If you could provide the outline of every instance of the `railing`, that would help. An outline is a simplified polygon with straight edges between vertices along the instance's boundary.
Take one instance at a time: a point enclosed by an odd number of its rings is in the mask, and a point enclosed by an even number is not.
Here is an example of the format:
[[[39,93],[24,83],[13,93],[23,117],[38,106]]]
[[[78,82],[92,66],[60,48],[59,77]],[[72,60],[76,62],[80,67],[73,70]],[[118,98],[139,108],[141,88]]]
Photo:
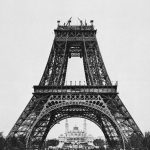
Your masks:
[[[34,94],[41,94],[56,93],[117,93],[117,85],[111,86],[88,86],[84,85],[86,86],[82,85],[67,85],[63,86],[34,86]]]
[[[93,41],[97,38],[93,37],[83,37],[85,38],[81,37],[68,37],[67,41],[81,41],[85,40],[86,41]],[[56,37],[55,40],[58,41],[66,41],[66,37]]]
[[[78,26],[72,25],[67,26],[63,25],[59,25],[57,28],[57,30],[94,30],[94,26],[92,25],[88,25],[86,26],[87,25],[83,25],[81,26],[82,25]]]
[[[79,86],[87,86],[86,81],[65,81],[65,86],[76,86],[76,85],[79,85]],[[118,85],[118,81],[111,81],[112,84],[112,86],[117,86]],[[99,87],[103,87],[108,85],[104,85]],[[93,86],[93,87],[96,87],[96,86]],[[92,87],[92,86],[91,87]],[[97,87],[98,87],[98,86]]]

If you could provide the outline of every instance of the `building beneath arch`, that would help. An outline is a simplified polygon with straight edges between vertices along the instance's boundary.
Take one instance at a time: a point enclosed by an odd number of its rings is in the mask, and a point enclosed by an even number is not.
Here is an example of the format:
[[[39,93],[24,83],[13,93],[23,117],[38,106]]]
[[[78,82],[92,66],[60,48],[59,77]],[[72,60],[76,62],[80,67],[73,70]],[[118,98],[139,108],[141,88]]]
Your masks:
[[[69,130],[69,126],[68,121],[66,118],[65,129],[65,133],[60,135],[58,138],[59,142],[59,146],[58,147],[66,149],[64,148],[91,148],[89,149],[94,148],[93,142],[94,138],[92,135],[88,135],[86,131],[86,119],[84,119],[83,128],[83,130],[80,130],[78,126],[74,126],[72,130]]]

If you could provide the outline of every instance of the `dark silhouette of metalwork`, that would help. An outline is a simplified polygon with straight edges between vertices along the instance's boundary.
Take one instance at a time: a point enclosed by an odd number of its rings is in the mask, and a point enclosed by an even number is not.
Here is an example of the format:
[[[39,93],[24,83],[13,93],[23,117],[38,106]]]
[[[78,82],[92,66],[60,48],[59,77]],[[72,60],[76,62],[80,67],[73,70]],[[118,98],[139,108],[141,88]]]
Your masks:
[[[109,77],[104,64],[97,41],[96,36],[97,29],[95,31],[93,24],[93,20],[91,20],[90,25],[87,25],[86,20],[84,24],[80,19],[80,25],[71,25],[71,17],[66,24],[60,26],[60,21],[58,21],[57,29],[54,30],[55,36],[47,64],[40,82],[38,86],[34,86],[34,91],[33,96],[27,105],[19,118],[10,132],[8,138],[12,136],[25,136],[26,140],[26,149],[42,149],[45,140],[48,133],[53,126],[57,123],[64,119],[72,117],[80,117],[88,119],[98,125],[103,132],[105,137],[110,146],[115,142],[123,148],[128,145],[128,141],[130,137],[133,133],[142,136],[142,133],[139,128],[122,102],[118,95],[117,90],[117,84],[113,85]],[[65,85],[65,81],[68,59],[72,57],[79,57],[83,59],[83,62],[86,80],[86,85]]]

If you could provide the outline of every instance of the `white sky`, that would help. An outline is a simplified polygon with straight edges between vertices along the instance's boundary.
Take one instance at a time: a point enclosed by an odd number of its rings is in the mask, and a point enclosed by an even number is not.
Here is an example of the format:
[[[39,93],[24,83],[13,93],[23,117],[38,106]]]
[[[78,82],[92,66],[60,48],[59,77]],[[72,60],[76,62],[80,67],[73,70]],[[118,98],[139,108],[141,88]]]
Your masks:
[[[59,19],[63,23],[67,21],[71,16],[74,24],[78,23],[78,17],[82,19],[86,19],[88,23],[93,18],[95,27],[98,31],[97,34],[97,38],[108,73],[112,81],[118,81],[118,92],[123,102],[140,128],[144,132],[150,130],[150,48],[150,0],[43,0],[1,0],[0,3],[0,131],[3,131],[6,136],[10,130],[27,104],[31,97],[33,91],[32,86],[38,84],[43,73],[53,41],[54,35],[53,30],[57,25],[56,21]],[[74,73],[80,73],[79,64],[77,61],[71,68],[72,74],[71,80],[84,80],[81,76]],[[70,79],[69,74],[67,77],[69,82]]]

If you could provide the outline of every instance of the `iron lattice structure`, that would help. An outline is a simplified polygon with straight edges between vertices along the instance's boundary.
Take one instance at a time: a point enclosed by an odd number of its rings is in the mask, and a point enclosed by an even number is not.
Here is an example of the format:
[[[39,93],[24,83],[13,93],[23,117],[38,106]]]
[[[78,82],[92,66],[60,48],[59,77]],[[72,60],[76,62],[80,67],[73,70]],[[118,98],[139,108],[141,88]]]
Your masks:
[[[81,23],[80,25],[70,25],[71,21],[70,19],[66,25],[61,25],[58,21],[58,27],[54,30],[55,36],[48,61],[44,72],[40,82],[38,86],[34,86],[34,92],[32,97],[19,118],[10,132],[8,138],[12,136],[24,136],[26,140],[26,149],[42,149],[45,140],[48,133],[53,126],[57,123],[64,119],[71,117],[80,117],[88,119],[98,125],[103,132],[105,137],[110,145],[116,140],[120,146],[120,147],[124,148],[130,137],[133,133],[142,136],[142,133],[126,108],[119,97],[117,91],[117,85],[112,84],[105,67],[96,38],[96,30],[94,29],[93,22],[89,25]],[[86,85],[65,85],[65,81],[68,59],[72,57],[79,57],[83,59],[83,62],[86,80]]]

